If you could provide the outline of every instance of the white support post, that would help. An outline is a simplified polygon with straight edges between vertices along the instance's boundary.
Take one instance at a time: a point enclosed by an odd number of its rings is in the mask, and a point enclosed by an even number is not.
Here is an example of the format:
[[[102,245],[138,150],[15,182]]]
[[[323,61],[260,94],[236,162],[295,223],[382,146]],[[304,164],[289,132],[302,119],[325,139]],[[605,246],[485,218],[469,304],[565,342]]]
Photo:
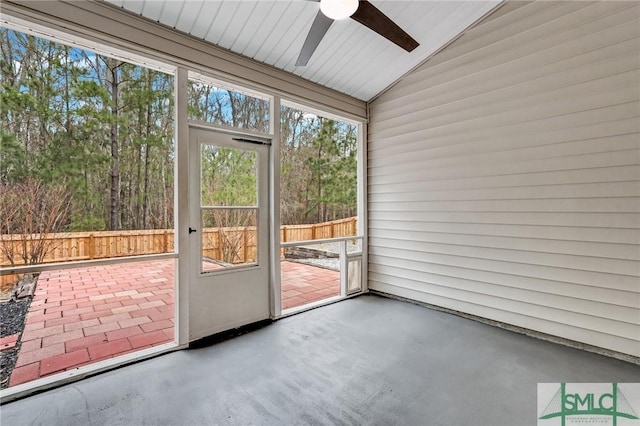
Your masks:
[[[270,132],[273,137],[269,152],[270,182],[270,252],[271,256],[270,269],[270,314],[272,319],[279,317],[282,311],[281,302],[281,285],[280,236],[280,140],[281,107],[280,97],[276,95],[271,99],[270,124]]]
[[[361,284],[362,292],[368,291],[368,220],[367,181],[367,126],[367,122],[358,124],[358,153],[357,176],[358,206],[358,234],[363,237],[361,251],[362,251],[361,270]],[[369,115],[368,106],[367,108],[367,121]]]
[[[339,242],[339,256],[340,278],[340,293],[342,297],[346,297],[348,288],[348,261],[349,261],[347,253],[347,240]]]
[[[176,314],[176,324],[175,328],[177,340],[180,345],[186,345],[189,341],[189,313],[190,275],[189,271],[190,251],[188,232],[189,224],[189,205],[188,201],[189,187],[189,132],[187,111],[188,95],[188,71],[184,68],[177,68],[175,82],[175,150],[176,154],[175,167],[177,177],[174,206],[175,216],[175,248],[178,253],[178,260],[176,268],[175,298]]]

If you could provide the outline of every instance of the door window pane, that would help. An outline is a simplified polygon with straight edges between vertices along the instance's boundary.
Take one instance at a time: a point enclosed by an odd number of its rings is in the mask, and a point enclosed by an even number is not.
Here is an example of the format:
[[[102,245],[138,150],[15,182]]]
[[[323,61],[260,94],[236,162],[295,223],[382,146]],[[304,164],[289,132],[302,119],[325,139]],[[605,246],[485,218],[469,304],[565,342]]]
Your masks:
[[[257,223],[258,214],[257,173],[257,152],[234,148],[222,147],[211,144],[201,144],[201,229],[202,255],[201,272],[211,272],[241,266],[257,265],[257,248],[258,244]]]
[[[204,143],[201,147],[201,206],[248,206],[255,207],[257,203],[257,152],[232,148],[220,147]]]
[[[257,265],[257,216],[258,210],[254,208],[238,209],[212,208],[210,209],[202,209],[202,267],[201,272],[206,272],[240,266]]]

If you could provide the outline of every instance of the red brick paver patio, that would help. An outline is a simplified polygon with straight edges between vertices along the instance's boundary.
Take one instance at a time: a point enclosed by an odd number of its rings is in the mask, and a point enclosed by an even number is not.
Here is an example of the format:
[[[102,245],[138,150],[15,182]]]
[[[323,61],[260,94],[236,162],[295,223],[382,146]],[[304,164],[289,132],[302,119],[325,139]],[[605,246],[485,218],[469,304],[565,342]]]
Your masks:
[[[332,270],[294,262],[285,261],[281,263],[281,285],[282,299],[281,306],[283,310],[303,305],[331,297],[336,296],[340,294],[340,275],[339,271]]]
[[[169,259],[41,272],[39,276],[36,291],[27,316],[25,328],[22,334],[20,351],[9,384],[13,386],[49,375],[169,342],[174,340],[174,261]],[[282,310],[330,297],[340,294],[339,272],[307,265],[285,261],[282,265]]]
[[[10,380],[11,386],[63,371],[156,345],[173,341],[174,309],[174,263],[171,259],[112,265],[85,267],[55,271],[47,271],[40,274],[32,303],[28,312],[19,355]]]

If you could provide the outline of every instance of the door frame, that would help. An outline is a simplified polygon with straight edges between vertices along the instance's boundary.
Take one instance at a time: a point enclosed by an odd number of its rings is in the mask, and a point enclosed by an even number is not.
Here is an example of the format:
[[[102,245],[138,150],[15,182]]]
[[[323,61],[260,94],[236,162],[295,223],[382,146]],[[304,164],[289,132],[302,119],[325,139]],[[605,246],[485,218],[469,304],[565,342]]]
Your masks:
[[[189,123],[189,157],[188,226],[196,231],[188,235],[190,256],[181,264],[189,270],[189,331],[188,340],[192,341],[220,332],[270,318],[270,258],[270,212],[272,204],[270,200],[270,152],[271,138],[208,125]],[[235,267],[213,272],[201,272],[201,246],[202,242],[200,194],[201,144],[209,144],[255,152],[257,156],[257,212],[258,237],[257,248],[257,265]]]

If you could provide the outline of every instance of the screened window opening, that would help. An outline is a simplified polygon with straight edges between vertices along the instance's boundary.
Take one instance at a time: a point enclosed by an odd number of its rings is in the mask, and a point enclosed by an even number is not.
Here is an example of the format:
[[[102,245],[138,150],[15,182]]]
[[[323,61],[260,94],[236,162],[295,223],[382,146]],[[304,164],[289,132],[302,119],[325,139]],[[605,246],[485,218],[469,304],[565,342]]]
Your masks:
[[[248,130],[263,133],[269,133],[270,103],[268,99],[244,92],[237,89],[225,87],[221,84],[213,82],[201,77],[189,80],[188,89],[188,119],[195,121],[199,121],[218,126]]]

